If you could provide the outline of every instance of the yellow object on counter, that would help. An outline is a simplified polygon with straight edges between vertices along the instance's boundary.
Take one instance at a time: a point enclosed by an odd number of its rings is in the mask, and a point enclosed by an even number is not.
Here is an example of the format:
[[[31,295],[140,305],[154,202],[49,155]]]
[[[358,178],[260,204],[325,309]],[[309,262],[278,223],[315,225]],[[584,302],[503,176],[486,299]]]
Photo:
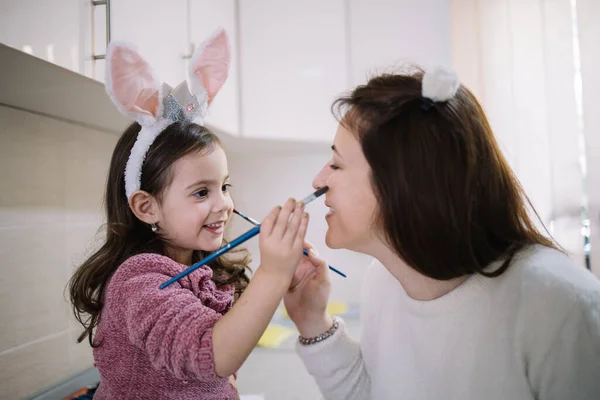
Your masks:
[[[344,314],[348,309],[348,308],[347,304],[342,302],[337,301],[333,301],[328,304],[327,311],[331,316],[340,316]]]
[[[295,330],[281,325],[273,324],[269,324],[267,328],[261,337],[258,342],[258,347],[271,348],[276,348],[280,346],[287,339],[292,336],[298,334]]]
[[[346,313],[348,309],[348,305],[345,303],[338,301],[333,301],[328,304],[327,309],[328,314],[332,316],[341,316]],[[289,316],[284,306],[283,308],[283,315],[287,318],[289,319]]]

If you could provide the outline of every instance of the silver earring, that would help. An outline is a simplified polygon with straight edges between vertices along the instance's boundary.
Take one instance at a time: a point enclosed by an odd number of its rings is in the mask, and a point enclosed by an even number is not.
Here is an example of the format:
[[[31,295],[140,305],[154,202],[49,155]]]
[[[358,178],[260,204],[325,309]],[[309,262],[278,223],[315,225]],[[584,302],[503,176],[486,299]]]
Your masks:
[[[158,229],[158,227],[156,223],[152,223],[154,224],[151,224],[151,229],[153,233],[156,233]]]

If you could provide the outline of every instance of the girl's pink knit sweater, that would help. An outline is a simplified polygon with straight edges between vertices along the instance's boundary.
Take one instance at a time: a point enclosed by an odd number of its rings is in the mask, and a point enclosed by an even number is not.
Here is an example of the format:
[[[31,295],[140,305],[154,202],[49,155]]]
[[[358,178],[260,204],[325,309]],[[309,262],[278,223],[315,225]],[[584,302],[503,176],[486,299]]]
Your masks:
[[[127,259],[117,270],[107,284],[103,298],[104,302],[94,341],[97,346],[93,351],[95,362],[101,376],[101,383],[93,399],[208,399],[238,399],[237,391],[226,378],[218,377],[215,372],[212,343],[212,328],[218,320],[232,305],[233,291],[230,286],[217,288],[212,280],[212,270],[206,266],[198,269],[184,278],[164,289],[159,289],[159,285],[187,268],[167,257],[154,254],[140,254]]]

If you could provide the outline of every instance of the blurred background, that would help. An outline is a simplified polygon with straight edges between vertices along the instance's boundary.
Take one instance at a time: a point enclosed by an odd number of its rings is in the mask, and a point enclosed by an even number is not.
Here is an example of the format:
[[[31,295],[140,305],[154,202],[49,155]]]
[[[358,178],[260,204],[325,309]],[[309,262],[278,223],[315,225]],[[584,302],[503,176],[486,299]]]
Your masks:
[[[227,148],[237,210],[261,220],[272,207],[292,196],[300,199],[312,192],[311,181],[330,156],[330,147],[337,125],[329,110],[333,100],[378,72],[393,71],[410,62],[426,67],[442,64],[454,67],[463,83],[480,99],[505,154],[549,231],[580,265],[600,276],[600,111],[593,96],[600,91],[600,1],[593,0],[100,0],[0,0],[0,339],[0,398],[60,399],[98,380],[88,344],[74,342],[79,331],[62,292],[73,270],[101,241],[102,198],[110,156],[120,134],[129,123],[112,105],[104,92],[104,54],[108,40],[132,41],[162,80],[174,86],[186,78],[189,60],[196,46],[221,25],[230,35],[233,57],[229,79],[211,107],[207,125],[221,137]],[[238,388],[249,399],[316,399],[319,393],[292,349],[297,334],[281,308],[260,344],[239,373]],[[371,259],[363,255],[324,247],[326,207],[319,200],[309,206],[311,217],[308,238],[331,264],[347,273],[348,279],[333,275],[332,313],[346,316],[352,334],[359,337],[360,319],[358,304],[362,276]],[[237,218],[230,227],[230,237],[249,229],[247,222]],[[255,255],[253,265],[258,266],[257,239],[247,244]]]

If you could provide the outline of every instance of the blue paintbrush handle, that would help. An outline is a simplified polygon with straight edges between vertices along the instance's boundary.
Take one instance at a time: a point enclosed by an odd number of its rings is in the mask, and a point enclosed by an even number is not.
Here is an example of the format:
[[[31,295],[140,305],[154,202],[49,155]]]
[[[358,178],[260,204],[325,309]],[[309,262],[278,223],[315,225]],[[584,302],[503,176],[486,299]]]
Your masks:
[[[174,277],[160,285],[160,289],[163,289],[168,286],[191,273],[195,270],[211,262],[228,251],[257,235],[260,231],[260,226],[256,226],[256,227],[248,231],[234,240],[202,260],[194,264]],[[344,273],[329,265],[329,269],[344,277],[347,277]],[[303,248],[303,253],[307,256],[309,255],[307,250]]]
[[[338,270],[330,265],[328,265],[328,268],[338,274],[342,276],[343,277],[347,277],[344,273]],[[303,254],[308,257],[309,255],[308,251],[305,249],[303,249]]]
[[[211,262],[228,251],[250,239],[255,236],[260,232],[260,225],[243,234],[207,257],[200,261],[194,264],[174,277],[160,285],[160,289],[163,289],[173,283],[186,276],[197,269]]]
[[[195,270],[209,263],[233,248],[259,234],[260,230],[260,225],[248,231],[221,248],[204,259],[194,264],[179,274],[160,285],[160,289],[163,289],[173,283],[189,274]],[[328,186],[324,186],[302,200],[300,201],[306,205],[328,191]],[[335,272],[344,277],[347,277],[342,272],[330,266],[328,267]],[[259,223],[239,213],[238,214],[253,223]],[[303,248],[303,253],[308,256],[307,250]]]

